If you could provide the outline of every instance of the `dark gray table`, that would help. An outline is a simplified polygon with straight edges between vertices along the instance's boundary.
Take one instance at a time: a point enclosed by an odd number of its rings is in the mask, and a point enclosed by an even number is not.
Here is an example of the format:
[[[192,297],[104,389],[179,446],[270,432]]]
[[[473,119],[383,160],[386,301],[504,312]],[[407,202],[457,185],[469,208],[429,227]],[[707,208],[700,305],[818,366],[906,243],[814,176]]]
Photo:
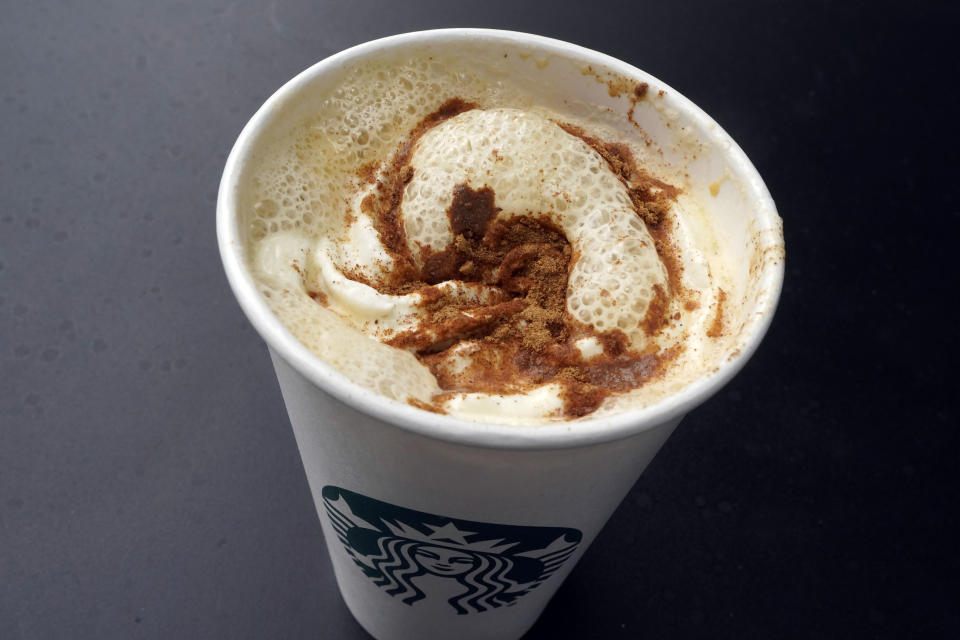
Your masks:
[[[732,638],[957,637],[957,496],[956,326],[949,310],[957,293],[957,100],[948,69],[956,57],[957,10],[944,6],[768,2],[618,3],[383,3],[366,0],[349,3],[103,2],[4,2],[0,31],[0,638],[363,638],[339,599],[304,475],[265,348],[239,311],[222,276],[214,238],[214,197],[225,156],[243,124],[273,89],[308,65],[348,45],[391,33],[440,26],[489,26],[537,32],[603,50],[661,77],[710,112],[742,145],[767,181],[787,226],[788,274],[781,310],[763,348],[733,384],[684,421],[556,597],[529,638],[727,637]]]

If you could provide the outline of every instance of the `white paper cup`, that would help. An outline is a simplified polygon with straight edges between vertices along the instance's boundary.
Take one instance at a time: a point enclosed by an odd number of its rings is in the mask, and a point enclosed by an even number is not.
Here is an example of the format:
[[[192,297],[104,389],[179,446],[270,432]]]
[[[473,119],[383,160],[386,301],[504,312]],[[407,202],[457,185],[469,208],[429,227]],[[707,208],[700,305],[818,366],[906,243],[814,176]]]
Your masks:
[[[568,43],[525,34],[481,29],[449,29],[400,35],[359,45],[317,63],[279,89],[245,126],[228,159],[219,191],[217,217],[219,245],[228,279],[246,315],[268,344],[322,525],[339,586],[348,607],[363,627],[379,640],[518,638],[534,623],[543,608],[684,414],[722,387],[748,360],[770,324],[784,275],[781,223],[772,200],[756,170],[733,140],[705,113],[664,83],[616,59]],[[505,60],[520,73],[542,73],[558,96],[570,95],[626,113],[630,103],[596,80],[606,72],[648,84],[657,108],[636,109],[637,121],[669,157],[679,135],[694,136],[703,146],[696,159],[668,158],[685,164],[690,188],[710,201],[709,211],[738,266],[735,276],[746,293],[739,338],[718,368],[653,406],[608,417],[536,426],[485,425],[423,411],[378,395],[353,383],[311,353],[286,330],[263,301],[248,270],[237,212],[237,192],[260,144],[297,114],[320,108],[310,98],[328,89],[342,70],[380,56],[421,55],[426,52]]]

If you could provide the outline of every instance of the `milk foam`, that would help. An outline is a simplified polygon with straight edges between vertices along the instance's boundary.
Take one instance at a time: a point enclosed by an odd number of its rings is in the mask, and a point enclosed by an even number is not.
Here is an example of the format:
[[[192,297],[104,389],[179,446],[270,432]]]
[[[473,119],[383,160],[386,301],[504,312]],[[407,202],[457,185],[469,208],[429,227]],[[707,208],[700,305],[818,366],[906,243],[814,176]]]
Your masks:
[[[245,204],[251,264],[268,304],[300,341],[351,380],[395,400],[428,402],[441,391],[431,372],[411,353],[379,342],[418,325],[423,313],[419,294],[387,295],[348,276],[353,273],[375,280],[393,267],[370,218],[359,207],[366,190],[357,173],[364,164],[385,162],[414,125],[446,98],[457,96],[480,105],[427,131],[410,156],[415,175],[405,188],[401,213],[412,254],[419,261],[423,246],[441,250],[453,238],[446,212],[454,185],[491,186],[503,217],[532,213],[549,215],[566,234],[575,252],[567,293],[567,309],[575,318],[601,331],[617,328],[625,332],[635,348],[666,349],[681,343],[685,346],[669,374],[632,391],[609,398],[593,415],[643,406],[684,385],[710,367],[720,346],[705,337],[718,290],[725,285],[723,257],[714,245],[704,248],[703,237],[712,238],[708,220],[695,200],[682,196],[673,207],[671,236],[684,262],[685,284],[695,291],[695,304],[670,308],[676,319],[653,340],[638,327],[658,286],[665,287],[667,276],[646,227],[633,210],[624,186],[594,149],[555,124],[569,122],[594,133],[630,145],[640,165],[658,165],[641,145],[605,129],[601,123],[542,108],[525,89],[501,80],[492,82],[452,61],[442,65],[418,60],[387,66],[370,65],[350,72],[326,99],[317,117],[293,127],[260,155],[256,180]],[[561,403],[558,386],[547,384],[521,394],[448,393],[443,409],[452,415],[472,420],[524,424],[556,420]],[[451,295],[481,302],[491,295],[485,285],[452,281],[439,284]],[[479,341],[465,340],[454,349],[444,366],[462,366]],[[586,359],[602,354],[602,346],[593,338],[578,341],[577,346]],[[676,175],[663,175],[664,181],[676,183]],[[310,295],[324,295],[323,305]]]
[[[477,109],[458,115],[429,130],[418,143],[411,159],[414,175],[404,192],[402,215],[409,244],[419,260],[419,246],[440,250],[455,239],[448,219],[443,214],[455,186],[463,183],[475,188],[488,186],[495,191],[500,220],[519,215],[546,215],[563,230],[577,257],[571,269],[568,293],[568,310],[575,318],[601,331],[616,329],[624,331],[638,350],[645,346],[646,337],[640,325],[657,286],[667,289],[667,275],[654,247],[654,241],[633,208],[625,186],[596,151],[541,114],[515,109]]]

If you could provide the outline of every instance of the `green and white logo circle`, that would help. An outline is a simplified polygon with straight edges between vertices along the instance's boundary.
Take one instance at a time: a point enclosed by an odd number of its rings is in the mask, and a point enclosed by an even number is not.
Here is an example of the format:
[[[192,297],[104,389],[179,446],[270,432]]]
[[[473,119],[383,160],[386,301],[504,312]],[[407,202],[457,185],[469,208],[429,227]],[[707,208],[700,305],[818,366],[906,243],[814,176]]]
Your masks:
[[[570,528],[517,526],[470,521],[417,511],[380,501],[334,486],[325,486],[322,493],[328,517],[347,553],[365,575],[389,594],[410,606],[428,598],[443,597],[458,614],[477,613],[512,604],[551,577],[576,550],[582,538],[581,532]]]

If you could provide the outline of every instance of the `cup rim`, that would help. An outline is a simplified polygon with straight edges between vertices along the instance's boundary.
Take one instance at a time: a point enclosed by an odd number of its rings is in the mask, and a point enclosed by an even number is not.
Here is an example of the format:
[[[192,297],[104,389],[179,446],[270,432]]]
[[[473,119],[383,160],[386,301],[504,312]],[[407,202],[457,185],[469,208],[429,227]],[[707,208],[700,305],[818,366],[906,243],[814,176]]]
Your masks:
[[[292,78],[267,99],[242,129],[227,159],[219,187],[217,203],[217,232],[219,249],[229,284],[246,316],[271,350],[317,387],[360,412],[407,431],[440,440],[477,447],[501,449],[556,449],[586,446],[628,437],[679,418],[717,392],[742,368],[756,350],[771,323],[783,283],[784,260],[763,261],[759,285],[766,292],[765,307],[756,310],[751,329],[732,354],[711,371],[651,405],[606,416],[534,425],[513,425],[476,422],[422,410],[354,383],[299,342],[271,311],[259,293],[244,258],[244,245],[237,222],[236,194],[238,178],[258,132],[270,123],[277,107],[317,77],[342,68],[373,53],[410,44],[441,44],[472,39],[527,46],[542,52],[560,54],[663,88],[669,105],[697,123],[716,147],[725,150],[726,160],[743,174],[761,231],[775,229],[782,247],[781,222],[769,191],[745,153],[715,121],[691,101],[665,83],[638,68],[610,56],[568,42],[521,32],[473,28],[451,28],[404,33],[362,43],[323,59]]]

